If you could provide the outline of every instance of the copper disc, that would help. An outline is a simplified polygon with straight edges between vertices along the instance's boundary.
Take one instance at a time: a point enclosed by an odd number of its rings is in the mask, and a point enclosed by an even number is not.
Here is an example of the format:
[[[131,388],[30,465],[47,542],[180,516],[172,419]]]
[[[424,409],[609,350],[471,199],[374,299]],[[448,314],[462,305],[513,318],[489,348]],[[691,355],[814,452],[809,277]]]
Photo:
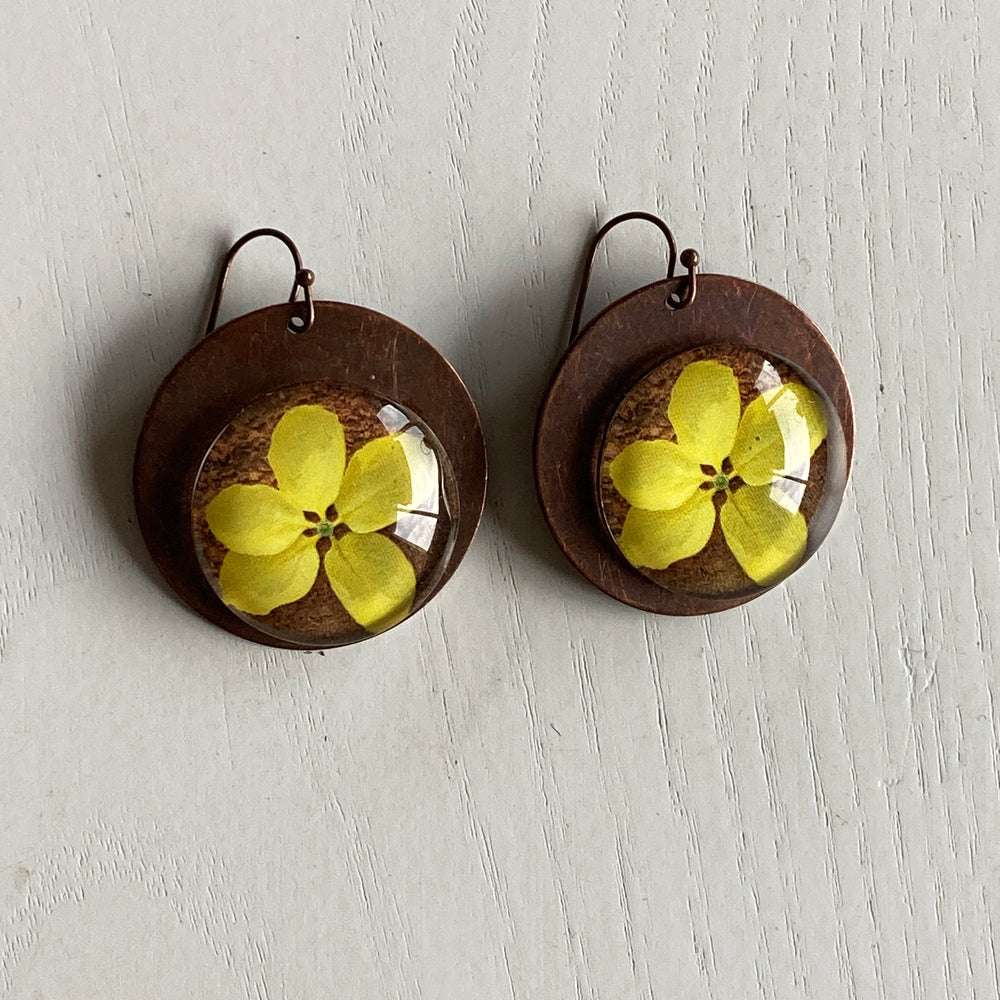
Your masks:
[[[664,362],[692,351],[691,358],[722,358],[737,366],[738,359],[758,355],[814,387],[829,409],[831,426],[837,425],[836,446],[821,452],[824,495],[819,514],[809,522],[808,558],[825,535],[840,505],[853,453],[854,432],[852,407],[844,372],[831,348],[811,319],[784,297],[760,285],[729,276],[698,275],[698,294],[693,304],[677,311],[666,305],[669,295],[682,289],[684,278],[650,284],[613,304],[596,317],[570,346],[550,383],[540,409],[535,438],[535,475],[541,506],[554,537],[569,560],[584,577],[612,597],[639,608],[663,614],[684,615],[711,613],[740,605],[766,591],[777,580],[761,585],[744,577],[745,586],[731,573],[686,572],[658,573],[638,569],[625,558],[618,543],[625,511],[610,500],[608,469],[600,463],[604,449],[610,442],[612,458],[622,446],[613,440],[623,403],[638,386],[678,375]]]
[[[441,565],[417,566],[417,587],[409,615],[427,603],[450,578],[470,545],[481,519],[486,487],[485,445],[476,408],[458,374],[429,343],[399,322],[364,307],[334,302],[315,302],[315,322],[305,334],[288,331],[293,305],[276,305],[240,317],[213,332],[188,353],[165,379],[150,406],[139,440],[134,467],[134,494],[139,524],[152,557],[170,585],[199,614],[235,635],[263,644],[287,648],[324,648],[366,638],[366,630],[337,625],[351,620],[324,615],[313,594],[302,605],[313,604],[320,624],[303,624],[302,616],[258,616],[233,610],[221,600],[218,584],[219,553],[204,520],[205,504],[223,483],[213,469],[221,450],[231,452],[225,436],[237,428],[251,442],[240,456],[242,475],[233,481],[266,484],[268,439],[280,414],[294,405],[313,404],[347,412],[347,459],[369,439],[378,407],[388,403],[432,444],[442,460],[441,489],[445,531],[428,550]],[[395,539],[410,554],[418,550]],[[262,440],[252,445],[254,428]]]

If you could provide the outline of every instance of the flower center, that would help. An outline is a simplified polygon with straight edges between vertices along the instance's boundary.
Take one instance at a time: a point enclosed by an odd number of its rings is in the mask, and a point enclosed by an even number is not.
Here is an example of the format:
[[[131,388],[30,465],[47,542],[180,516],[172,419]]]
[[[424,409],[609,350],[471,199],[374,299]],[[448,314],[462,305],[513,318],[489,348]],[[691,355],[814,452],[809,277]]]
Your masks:
[[[713,491],[718,501],[724,501],[725,498],[718,495],[729,492],[735,492],[744,482],[735,472],[731,459],[727,457],[722,462],[718,470],[715,466],[704,464],[700,466],[705,478],[700,487],[704,491]]]
[[[341,520],[334,505],[330,504],[322,516],[314,511],[304,511],[303,515],[309,524],[304,533],[307,537],[330,538],[340,539],[348,530]]]

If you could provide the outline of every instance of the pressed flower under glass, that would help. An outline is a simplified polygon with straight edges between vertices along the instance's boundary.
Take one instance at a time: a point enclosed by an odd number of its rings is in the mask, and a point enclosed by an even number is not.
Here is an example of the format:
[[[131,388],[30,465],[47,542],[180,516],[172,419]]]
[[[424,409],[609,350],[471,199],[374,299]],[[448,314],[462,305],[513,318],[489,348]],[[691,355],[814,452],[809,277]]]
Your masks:
[[[637,383],[620,403],[606,433],[599,463],[599,491],[605,523],[622,554],[633,567],[666,589],[708,597],[735,597],[774,585],[796,569],[829,528],[823,502],[829,494],[838,499],[842,482],[829,483],[842,474],[842,433],[832,409],[817,387],[785,361],[739,345],[715,345],[690,351],[664,363]]]
[[[353,386],[312,383],[279,390],[258,400],[241,412],[215,440],[199,472],[192,503],[193,529],[203,571],[223,602],[245,620],[274,637],[320,646],[348,643],[387,629],[407,617],[420,595],[432,591],[451,552],[455,498],[450,466],[431,430],[402,406]]]

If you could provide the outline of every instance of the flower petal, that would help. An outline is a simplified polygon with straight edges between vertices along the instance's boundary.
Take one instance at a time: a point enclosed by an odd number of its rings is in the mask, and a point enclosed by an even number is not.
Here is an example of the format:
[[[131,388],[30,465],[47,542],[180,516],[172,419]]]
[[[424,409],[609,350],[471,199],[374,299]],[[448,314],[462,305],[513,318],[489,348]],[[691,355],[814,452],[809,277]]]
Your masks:
[[[609,471],[614,487],[631,505],[648,510],[668,510],[676,508],[689,499],[706,477],[699,465],[674,442],[659,440],[643,440],[633,442],[624,448],[610,464]]]
[[[784,495],[777,483],[772,486],[743,486],[731,493],[720,511],[720,521],[727,544],[742,568],[753,581],[761,585],[776,583],[790,572],[801,560],[806,548],[808,529],[803,515],[782,502]]]
[[[334,541],[324,560],[324,567],[332,589],[352,618],[369,631],[380,632],[396,624],[409,614],[415,594],[416,580],[414,568],[398,546],[385,536],[377,534],[356,534],[351,532]]]
[[[695,555],[705,547],[714,529],[716,514],[711,491],[698,490],[687,502],[673,510],[649,511],[634,507],[629,510],[618,543],[624,555],[634,566],[660,570],[668,568],[674,562]]]
[[[736,434],[740,416],[741,402],[738,381],[732,369],[714,360],[702,360],[688,364],[677,379],[671,392],[668,408],[668,417],[676,434],[678,443],[695,462],[711,465],[720,472],[722,462],[730,453]]]
[[[395,434],[394,438],[404,450],[410,474],[412,490],[412,500],[404,506],[411,510],[417,510],[438,513],[440,502],[441,479],[438,458],[422,431],[414,426],[410,426],[405,432]]]
[[[274,555],[259,556],[247,555],[230,551],[224,558],[219,575],[223,601],[237,610],[256,615],[266,615],[279,606],[299,600],[309,592],[316,580],[319,570],[319,557],[316,547],[316,537],[302,536],[284,551]]]
[[[393,436],[374,439],[351,456],[336,503],[338,518],[354,532],[369,533],[395,523],[400,509],[411,503],[412,493],[410,472],[405,450]]]
[[[808,479],[810,457],[827,435],[827,425],[822,403],[815,393],[803,384],[786,383],[755,398],[744,411],[730,456],[734,474],[752,486],[764,486],[781,476]]]
[[[289,409],[278,422],[272,434],[267,460],[276,475],[280,491],[303,511],[310,511],[323,515],[328,507],[336,501],[345,470],[346,451],[344,430],[336,413],[319,405],[301,405]]]
[[[294,542],[310,525],[303,516],[303,510],[274,488],[263,484],[237,484],[222,489],[206,506],[206,518],[210,529],[217,539],[230,550],[252,556],[272,555],[281,552]]]

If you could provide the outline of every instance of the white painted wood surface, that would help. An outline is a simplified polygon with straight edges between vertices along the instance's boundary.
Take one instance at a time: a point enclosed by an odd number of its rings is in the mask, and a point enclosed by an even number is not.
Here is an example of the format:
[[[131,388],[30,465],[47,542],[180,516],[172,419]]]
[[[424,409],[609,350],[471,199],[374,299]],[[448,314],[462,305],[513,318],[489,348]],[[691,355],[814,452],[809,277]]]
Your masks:
[[[992,3],[763,0],[461,3],[70,2],[56,7],[13,0],[3,7],[0,292],[4,340],[0,442],[7,456],[0,498],[0,994],[6,997],[401,998],[981,998],[998,996],[1000,745],[997,354],[998,14]],[[192,616],[158,579],[135,527],[128,481],[138,423],[155,386],[198,335],[219,255],[238,234],[261,224],[287,229],[318,276],[317,294],[378,307],[421,332],[458,366],[480,406],[491,452],[491,493],[482,530],[456,578],[424,612],[385,637],[327,655],[270,651],[238,641]],[[598,221],[633,207],[660,211],[709,269],[753,278],[785,292],[814,317],[843,358],[854,391],[860,442],[847,506],[821,553],[783,587],[745,608],[709,619],[665,620],[617,605],[576,577],[551,542],[535,504],[529,457],[534,410],[561,347],[582,246]],[[614,236],[597,278],[594,307],[659,273],[656,235],[641,228]],[[245,251],[227,308],[230,316],[288,294],[286,252],[278,245]]]

